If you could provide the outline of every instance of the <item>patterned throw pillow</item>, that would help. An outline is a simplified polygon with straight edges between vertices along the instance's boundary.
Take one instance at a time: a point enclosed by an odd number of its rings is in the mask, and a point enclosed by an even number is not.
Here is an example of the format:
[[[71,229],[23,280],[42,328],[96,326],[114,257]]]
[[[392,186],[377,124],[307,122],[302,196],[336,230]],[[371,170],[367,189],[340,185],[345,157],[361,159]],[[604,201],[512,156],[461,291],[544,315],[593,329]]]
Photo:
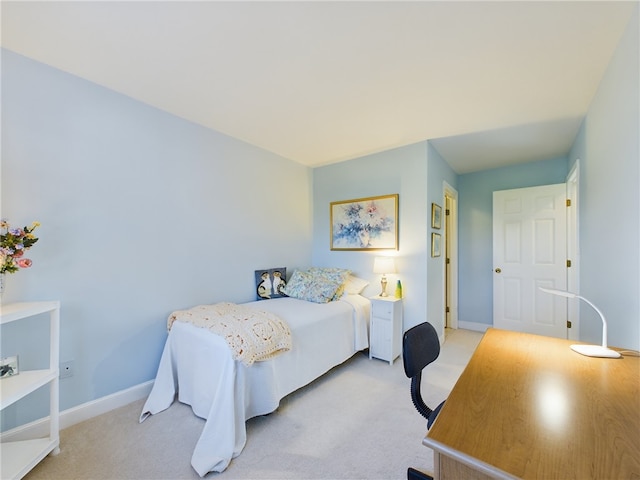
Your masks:
[[[311,282],[310,276],[302,271],[296,270],[287,284],[284,289],[284,294],[290,297],[302,299],[305,295],[308,288]]]
[[[336,268],[329,268],[311,267],[308,271],[315,276],[317,282],[326,283],[328,288],[332,288],[337,283],[337,287],[333,295],[329,301],[337,300],[342,297],[346,281],[350,273],[350,271],[346,269]]]
[[[343,269],[336,269],[332,268],[328,269],[312,267],[306,271],[296,271],[288,284],[284,289],[284,293],[291,297],[316,303],[326,303],[341,297],[345,281],[350,271]]]

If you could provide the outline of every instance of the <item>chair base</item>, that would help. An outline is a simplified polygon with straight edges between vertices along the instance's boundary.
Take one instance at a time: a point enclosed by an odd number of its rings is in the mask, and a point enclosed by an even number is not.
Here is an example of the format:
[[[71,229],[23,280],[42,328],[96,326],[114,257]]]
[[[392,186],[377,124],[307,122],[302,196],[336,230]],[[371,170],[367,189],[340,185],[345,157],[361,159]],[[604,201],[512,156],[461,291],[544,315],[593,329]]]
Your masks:
[[[407,480],[433,480],[433,477],[430,476],[424,473],[409,467],[407,471]]]

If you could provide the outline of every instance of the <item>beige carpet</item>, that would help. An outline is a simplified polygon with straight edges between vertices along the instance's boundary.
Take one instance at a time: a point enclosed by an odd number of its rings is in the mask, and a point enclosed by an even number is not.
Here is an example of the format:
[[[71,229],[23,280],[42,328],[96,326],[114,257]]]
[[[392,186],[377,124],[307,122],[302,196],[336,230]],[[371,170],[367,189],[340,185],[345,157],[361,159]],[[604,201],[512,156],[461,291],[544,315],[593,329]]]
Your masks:
[[[208,479],[404,479],[408,466],[432,472],[432,451],[420,444],[426,432],[426,421],[415,411],[410,398],[409,381],[404,374],[401,357],[392,366],[379,360],[369,360],[364,352],[359,354],[306,387],[285,398],[276,412],[247,421],[247,444],[240,456],[233,460],[225,472],[207,474]],[[200,434],[204,421],[194,416],[189,406],[179,403],[139,424],[138,420],[144,401],[142,400],[61,431],[61,454],[47,457],[26,476],[26,480],[153,479],[200,479],[190,464],[191,454]],[[476,332],[457,330],[448,333],[439,358],[423,375],[423,391],[428,404],[434,406],[444,399],[455,383],[482,336]]]

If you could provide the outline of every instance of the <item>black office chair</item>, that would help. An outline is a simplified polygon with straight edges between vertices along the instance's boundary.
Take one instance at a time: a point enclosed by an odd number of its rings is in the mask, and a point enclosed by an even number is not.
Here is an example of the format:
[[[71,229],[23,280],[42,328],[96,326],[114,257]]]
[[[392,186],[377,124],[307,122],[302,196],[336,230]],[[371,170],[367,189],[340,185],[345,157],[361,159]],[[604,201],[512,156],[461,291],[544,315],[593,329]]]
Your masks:
[[[406,331],[403,337],[403,356],[404,368],[406,376],[411,379],[411,397],[415,407],[421,415],[427,419],[427,428],[430,429],[438,414],[445,402],[444,401],[433,410],[427,406],[422,397],[420,388],[423,369],[438,358],[440,351],[440,344],[436,330],[430,323],[424,322]],[[422,480],[433,478],[412,468],[408,468],[407,475],[408,480]]]

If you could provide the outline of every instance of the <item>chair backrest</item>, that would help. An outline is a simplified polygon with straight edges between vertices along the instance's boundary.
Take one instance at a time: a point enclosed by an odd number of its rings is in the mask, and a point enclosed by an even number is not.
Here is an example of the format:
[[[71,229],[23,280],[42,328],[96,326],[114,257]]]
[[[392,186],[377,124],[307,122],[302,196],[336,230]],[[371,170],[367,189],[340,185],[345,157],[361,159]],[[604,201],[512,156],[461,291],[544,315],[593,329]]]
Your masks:
[[[403,339],[403,356],[404,368],[406,376],[411,379],[411,395],[414,405],[420,414],[428,420],[430,425],[434,419],[433,412],[425,403],[422,398],[420,390],[421,378],[423,369],[438,358],[440,351],[440,345],[437,333],[434,327],[426,322],[413,327],[405,332]]]
[[[434,361],[438,358],[440,351],[440,345],[437,333],[434,327],[429,322],[427,322],[417,325],[406,331],[403,337],[403,358],[405,374],[409,379],[422,371],[426,366]]]

